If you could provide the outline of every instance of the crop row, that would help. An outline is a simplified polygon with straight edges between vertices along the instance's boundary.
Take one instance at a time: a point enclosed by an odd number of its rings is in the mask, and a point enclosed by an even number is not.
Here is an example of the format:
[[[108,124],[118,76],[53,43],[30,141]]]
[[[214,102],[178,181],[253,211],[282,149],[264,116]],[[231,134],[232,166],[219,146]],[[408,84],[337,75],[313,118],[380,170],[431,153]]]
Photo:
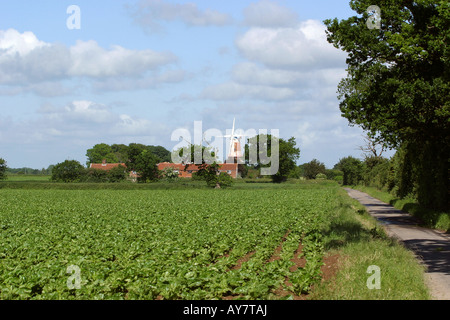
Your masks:
[[[335,205],[336,194],[333,188],[313,189],[207,190],[0,190],[0,299],[220,299],[226,296],[237,296],[252,299],[272,298],[275,289],[281,286],[288,276],[296,293],[306,292],[312,283],[318,279],[322,253],[320,227]],[[303,245],[303,254],[306,259],[306,266],[291,272],[292,258],[301,241]],[[278,259],[269,261],[281,241],[283,246]],[[238,268],[232,268],[250,252],[255,253]],[[77,277],[67,271],[69,266],[76,266]],[[69,286],[73,279],[79,286]]]

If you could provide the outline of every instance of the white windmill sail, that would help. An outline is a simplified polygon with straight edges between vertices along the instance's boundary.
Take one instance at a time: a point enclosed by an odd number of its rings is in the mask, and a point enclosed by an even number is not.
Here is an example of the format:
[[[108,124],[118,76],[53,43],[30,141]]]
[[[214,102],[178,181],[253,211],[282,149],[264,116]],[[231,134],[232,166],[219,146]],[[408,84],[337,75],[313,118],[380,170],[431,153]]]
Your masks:
[[[242,155],[241,147],[240,142],[240,138],[243,136],[235,133],[235,117],[233,120],[233,124],[232,128],[231,135],[225,135],[224,137],[230,138],[230,142],[228,152],[227,162],[241,161]]]

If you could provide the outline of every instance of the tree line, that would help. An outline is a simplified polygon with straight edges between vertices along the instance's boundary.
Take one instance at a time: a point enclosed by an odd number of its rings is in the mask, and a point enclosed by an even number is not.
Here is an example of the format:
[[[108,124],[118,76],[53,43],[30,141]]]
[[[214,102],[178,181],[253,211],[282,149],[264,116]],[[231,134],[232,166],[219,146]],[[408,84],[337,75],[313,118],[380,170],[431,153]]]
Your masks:
[[[396,179],[389,179],[388,187],[401,196],[413,192],[422,206],[438,210],[448,210],[450,206],[448,194],[450,190],[449,168],[450,158],[450,61],[449,54],[450,28],[450,9],[447,1],[399,1],[381,0],[376,3],[382,12],[378,28],[368,28],[367,23],[371,18],[367,8],[372,4],[372,0],[356,0],[351,2],[351,8],[358,14],[343,20],[333,19],[325,19],[327,41],[347,53],[347,77],[342,79],[338,87],[338,95],[342,116],[348,119],[350,125],[358,125],[379,142],[398,151],[391,163],[377,159],[369,168],[375,171],[381,185],[387,173],[387,167],[393,168],[390,173]]]

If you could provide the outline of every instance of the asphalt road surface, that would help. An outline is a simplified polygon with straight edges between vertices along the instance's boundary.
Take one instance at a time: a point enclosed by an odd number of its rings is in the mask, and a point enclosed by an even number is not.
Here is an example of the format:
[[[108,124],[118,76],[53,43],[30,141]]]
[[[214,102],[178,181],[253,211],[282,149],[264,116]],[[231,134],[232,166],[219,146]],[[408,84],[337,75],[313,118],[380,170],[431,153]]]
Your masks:
[[[429,287],[433,299],[438,300],[450,300],[450,235],[433,229],[419,227],[416,220],[412,216],[362,192],[348,188],[345,188],[349,196],[357,200],[366,207],[367,211],[383,225],[388,235],[397,239],[404,243],[405,246],[414,252],[417,257],[426,267],[426,281]]]

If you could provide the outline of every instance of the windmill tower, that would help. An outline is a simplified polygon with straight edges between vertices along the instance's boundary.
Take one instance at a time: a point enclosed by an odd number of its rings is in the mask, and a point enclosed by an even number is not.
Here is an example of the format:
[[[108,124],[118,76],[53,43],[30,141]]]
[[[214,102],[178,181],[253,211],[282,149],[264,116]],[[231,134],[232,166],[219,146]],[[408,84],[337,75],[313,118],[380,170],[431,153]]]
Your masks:
[[[233,125],[231,133],[231,135],[226,135],[223,137],[229,137],[230,139],[230,143],[227,158],[226,163],[243,163],[242,156],[243,158],[240,140],[242,137],[242,135],[236,134],[235,129],[235,117],[233,120]]]

